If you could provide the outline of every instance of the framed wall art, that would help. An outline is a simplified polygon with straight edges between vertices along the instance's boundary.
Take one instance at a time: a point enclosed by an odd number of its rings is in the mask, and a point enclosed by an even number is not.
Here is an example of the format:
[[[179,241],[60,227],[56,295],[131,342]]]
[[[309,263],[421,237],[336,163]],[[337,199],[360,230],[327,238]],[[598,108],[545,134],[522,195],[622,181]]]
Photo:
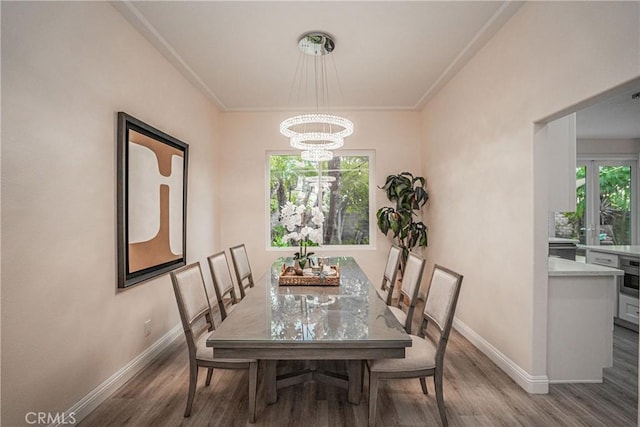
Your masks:
[[[118,112],[117,117],[117,279],[117,289],[123,289],[165,273],[186,264],[186,212],[188,157],[188,145],[123,112]]]

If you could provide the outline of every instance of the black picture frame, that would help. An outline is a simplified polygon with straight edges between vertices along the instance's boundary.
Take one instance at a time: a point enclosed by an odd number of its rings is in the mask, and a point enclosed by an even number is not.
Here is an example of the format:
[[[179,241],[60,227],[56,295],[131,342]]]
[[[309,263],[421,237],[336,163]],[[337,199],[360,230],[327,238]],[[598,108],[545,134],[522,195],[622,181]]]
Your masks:
[[[186,233],[188,157],[189,145],[147,124],[124,112],[117,112],[117,289],[122,290],[186,265]]]

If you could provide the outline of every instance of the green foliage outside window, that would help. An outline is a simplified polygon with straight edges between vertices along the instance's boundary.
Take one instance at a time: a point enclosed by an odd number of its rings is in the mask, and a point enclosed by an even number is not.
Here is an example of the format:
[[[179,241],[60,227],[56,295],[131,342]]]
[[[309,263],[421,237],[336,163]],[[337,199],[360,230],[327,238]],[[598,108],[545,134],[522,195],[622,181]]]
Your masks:
[[[279,217],[282,207],[289,201],[296,205],[304,205],[309,209],[319,204],[325,216],[323,227],[323,245],[369,245],[369,156],[365,155],[336,156],[331,160],[318,163],[304,161],[297,155],[279,155],[271,154],[269,158],[269,180],[270,196],[269,203],[270,243],[272,247],[289,247],[294,245],[282,239],[288,232],[279,222]]]
[[[599,221],[601,228],[600,240],[620,245],[631,244],[630,239],[631,183],[631,168],[627,166],[601,166],[599,171],[600,205]],[[576,211],[563,214],[567,219],[573,230],[571,238],[579,239],[581,243],[585,243],[585,233],[586,227],[585,220],[586,198],[586,178],[587,168],[583,166],[576,169]]]

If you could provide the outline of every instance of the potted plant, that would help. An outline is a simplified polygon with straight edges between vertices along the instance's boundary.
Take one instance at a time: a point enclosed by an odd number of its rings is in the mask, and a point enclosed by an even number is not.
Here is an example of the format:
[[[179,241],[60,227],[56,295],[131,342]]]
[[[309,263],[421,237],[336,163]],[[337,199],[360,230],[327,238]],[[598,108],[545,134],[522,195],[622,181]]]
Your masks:
[[[289,233],[283,236],[283,241],[291,243],[299,247],[299,251],[295,253],[293,258],[301,271],[305,268],[308,257],[314,254],[313,252],[307,253],[307,245],[318,246],[322,241],[322,227],[324,220],[324,213],[317,207],[313,207],[309,213],[304,204],[296,206],[289,200],[282,208],[280,215],[280,221]]]
[[[426,180],[422,177],[414,177],[410,172],[401,172],[400,174],[387,176],[384,186],[378,187],[385,191],[389,201],[395,202],[395,207],[381,207],[376,214],[378,227],[383,234],[393,233],[393,239],[402,250],[401,272],[403,272],[409,252],[416,247],[426,247],[428,243],[426,225],[421,221],[415,221],[417,214],[429,199],[428,191],[424,188]]]

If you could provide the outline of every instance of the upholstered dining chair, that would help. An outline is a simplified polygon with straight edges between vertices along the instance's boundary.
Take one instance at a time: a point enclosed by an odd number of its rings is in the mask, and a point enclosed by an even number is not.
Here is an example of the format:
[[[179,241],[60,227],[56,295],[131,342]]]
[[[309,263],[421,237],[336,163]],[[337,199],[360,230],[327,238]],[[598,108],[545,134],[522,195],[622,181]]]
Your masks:
[[[438,410],[443,426],[448,426],[444,405],[443,390],[443,367],[445,352],[462,282],[463,276],[444,267],[435,264],[432,275],[423,313],[423,320],[417,336],[411,334],[412,346],[406,348],[406,354],[404,359],[387,359],[371,360],[366,363],[369,369],[369,425],[373,426],[375,422],[378,386],[380,380],[399,378],[419,378],[424,395],[428,393],[425,378],[433,375]],[[432,322],[433,326],[427,331],[428,322]]]
[[[230,248],[230,251],[234,267],[236,277],[240,292],[240,298],[243,299],[246,295],[247,289],[254,287],[252,273],[245,246],[244,243]]]
[[[406,332],[410,334],[411,332],[413,317],[425,265],[425,260],[415,253],[409,253],[403,273],[402,284],[399,297],[396,305],[388,306],[391,312],[404,327]],[[402,309],[405,305],[406,312]]]
[[[236,294],[225,252],[223,251],[207,257],[207,258],[212,277],[221,318],[223,322],[239,301]]]
[[[378,295],[385,301],[387,305],[391,305],[392,303],[393,292],[395,285],[397,273],[400,263],[402,253],[402,249],[398,245],[393,245],[390,249],[385,268],[381,285],[377,290]]]
[[[210,305],[199,261],[170,272],[179,312],[188,346],[190,372],[188,397],[184,417],[190,416],[196,388],[199,367],[207,368],[206,387],[210,384],[214,368],[227,369],[249,369],[249,414],[250,422],[255,422],[258,361],[253,359],[221,359],[215,358],[213,349],[206,346],[208,331],[215,329]]]

